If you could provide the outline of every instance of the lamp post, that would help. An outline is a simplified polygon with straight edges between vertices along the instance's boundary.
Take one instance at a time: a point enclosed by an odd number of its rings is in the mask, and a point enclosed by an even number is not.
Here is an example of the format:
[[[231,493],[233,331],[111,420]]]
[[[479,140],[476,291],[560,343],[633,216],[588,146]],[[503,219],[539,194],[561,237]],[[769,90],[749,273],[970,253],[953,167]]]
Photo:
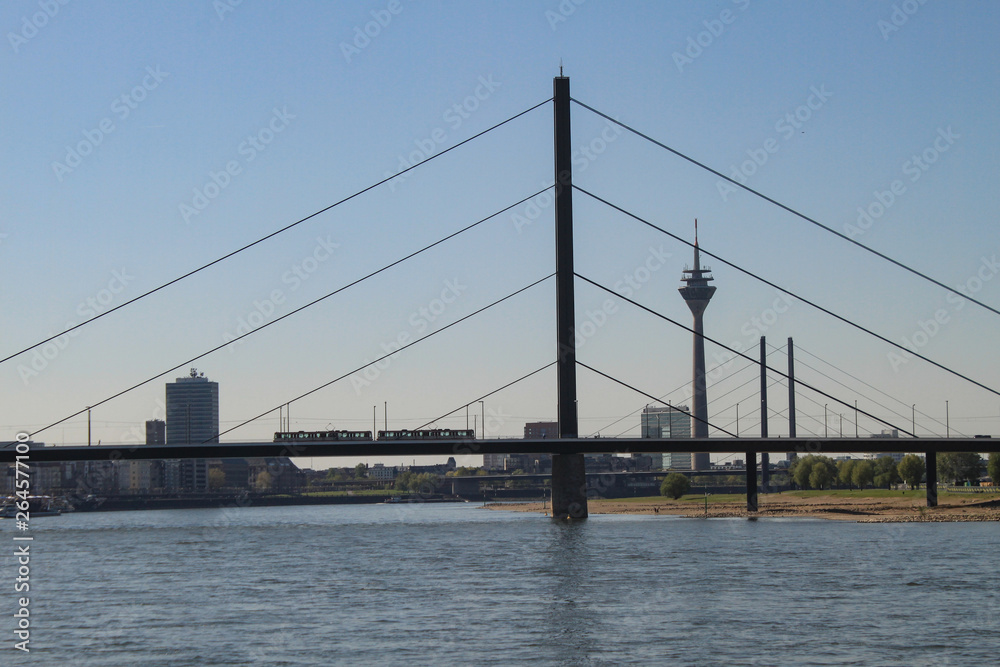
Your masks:
[[[739,401],[736,405],[736,437],[739,437]]]
[[[828,404],[824,404],[824,438],[828,437],[827,416],[827,408]]]
[[[479,402],[481,406],[482,419],[483,439],[485,439],[485,429],[486,425],[485,418],[485,410],[484,401],[480,400]]]
[[[946,400],[946,437],[950,439],[950,428],[949,407],[949,402],[950,401]]]
[[[916,437],[915,420],[915,404],[912,404],[911,409],[911,430],[913,437]]]

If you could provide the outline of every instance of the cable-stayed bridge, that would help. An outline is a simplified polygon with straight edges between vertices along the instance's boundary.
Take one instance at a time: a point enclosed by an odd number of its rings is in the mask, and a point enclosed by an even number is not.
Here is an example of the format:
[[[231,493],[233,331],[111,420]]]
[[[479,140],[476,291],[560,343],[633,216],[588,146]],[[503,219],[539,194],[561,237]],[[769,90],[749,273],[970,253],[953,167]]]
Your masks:
[[[837,320],[920,359],[980,389],[1000,396],[999,391],[899,344],[854,321],[704,249],[606,199],[573,184],[570,111],[573,103],[795,216],[845,240],[895,266],[1000,316],[1000,311],[851,238],[794,209],[728,177],[698,161],[570,96],[569,77],[556,77],[553,96],[429,158],[101,314],[1,359],[0,364],[157,292],[286,231],[541,107],[552,104],[554,115],[554,183],[556,254],[555,271],[449,324],[311,390],[201,442],[168,445],[39,447],[29,449],[31,462],[53,461],[276,457],[438,455],[506,453],[553,453],[553,517],[587,517],[586,481],[583,454],[591,453],[693,452],[746,454],[748,510],[757,510],[756,455],[771,452],[824,453],[924,451],[927,455],[927,504],[937,504],[935,452],[1000,452],[1000,439],[932,437],[914,440],[915,434],[794,377],[790,346],[788,371],[767,365],[767,346],[762,338],[759,360],[727,346],[703,333],[697,325],[693,328],[626,297],[574,270],[573,195],[575,191],[658,231],[753,279],[780,291]],[[552,279],[556,285],[556,360],[463,405],[439,419],[555,365],[558,385],[558,439],[453,439],[279,442],[218,442],[220,437],[346,378],[363,369]],[[605,291],[633,306],[692,333],[697,351],[707,340],[760,367],[761,437],[747,438],[709,421],[707,412],[698,409],[692,417],[698,424],[696,436],[706,433],[708,426],[729,437],[698,437],[673,440],[632,438],[581,438],[578,426],[576,375],[580,367],[660,403],[666,401],[576,359],[575,285],[580,282]],[[794,397],[802,388],[911,437],[895,439],[795,437]],[[28,448],[27,439],[192,363],[437,246],[549,190],[545,188],[525,198],[257,328],[37,430],[0,445],[0,461],[12,462]],[[786,438],[767,438],[769,376],[781,378],[789,389],[790,436]],[[706,381],[703,361],[699,367],[696,353],[693,394],[704,393]]]

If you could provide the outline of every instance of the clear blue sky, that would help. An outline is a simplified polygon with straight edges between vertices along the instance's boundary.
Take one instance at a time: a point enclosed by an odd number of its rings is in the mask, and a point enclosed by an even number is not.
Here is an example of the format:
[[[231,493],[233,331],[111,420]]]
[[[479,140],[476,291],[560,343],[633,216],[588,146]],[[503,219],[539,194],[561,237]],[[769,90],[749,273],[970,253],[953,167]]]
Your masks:
[[[0,142],[0,253],[5,275],[0,292],[2,357],[297,220],[548,98],[561,60],[575,97],[728,174],[737,169],[751,186],[991,304],[1000,305],[997,175],[1000,8],[991,2],[571,2],[298,2],[68,3],[13,0],[0,6]],[[57,347],[23,354],[0,366],[0,424],[7,437],[46,425],[228,340],[243,322],[268,321],[543,188],[552,175],[551,106],[547,105],[466,146],[82,330]],[[688,239],[697,216],[705,248],[899,342],[915,338],[923,354],[991,386],[1000,385],[995,336],[1000,319],[745,193],[720,192],[718,179],[574,106],[575,183]],[[377,358],[390,341],[435,330],[553,271],[552,209],[521,206],[447,243],[194,364],[220,385],[222,426],[232,426]],[[891,348],[798,302],[786,307],[774,290],[712,260],[718,291],[706,314],[706,333],[725,343],[754,347],[761,332],[776,346],[789,337],[831,366],[800,352],[800,378],[907,428],[915,403],[918,431],[943,433],[946,401],[954,431],[1000,434],[1000,398],[920,362],[889,359]],[[553,286],[551,280],[394,358],[379,372],[342,381],[291,406],[294,428],[371,428],[374,405],[380,429],[386,402],[390,426],[414,428],[555,359]],[[581,283],[577,317],[586,337],[579,359],[644,390],[682,404],[690,372],[690,334]],[[577,193],[577,271],[613,289],[632,280],[635,299],[686,324],[690,317],[676,290],[691,249]],[[579,369],[581,434],[635,433],[645,397]],[[485,400],[489,435],[520,435],[524,421],[555,419],[555,375],[551,369]],[[162,416],[163,385],[184,368],[94,410],[94,440],[122,442],[146,419]],[[732,430],[738,401],[741,433],[759,429],[754,373],[735,361],[710,390],[710,421]],[[800,432],[822,432],[825,402],[830,431],[853,431],[853,414],[822,397],[799,398]],[[86,441],[86,418],[77,417],[36,437],[50,443]],[[224,437],[266,440],[278,425],[276,413]],[[771,435],[787,432],[783,413],[771,418]],[[786,408],[780,383],[770,399],[776,413]],[[445,424],[465,427],[465,409]],[[883,428],[862,418],[861,433]]]

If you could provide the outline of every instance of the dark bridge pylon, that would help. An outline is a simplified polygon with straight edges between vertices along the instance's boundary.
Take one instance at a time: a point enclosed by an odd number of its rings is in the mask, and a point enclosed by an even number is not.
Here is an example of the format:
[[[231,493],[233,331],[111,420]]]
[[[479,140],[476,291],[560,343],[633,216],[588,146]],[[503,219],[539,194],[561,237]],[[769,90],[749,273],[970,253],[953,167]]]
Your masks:
[[[570,110],[570,80],[561,75],[553,79],[554,123],[555,218],[557,350],[558,433],[560,439],[574,439],[578,437],[578,414],[576,374],[575,312],[572,186],[572,156]],[[584,519],[589,515],[587,499],[584,455],[580,453],[563,453],[552,456],[552,509],[554,518]]]

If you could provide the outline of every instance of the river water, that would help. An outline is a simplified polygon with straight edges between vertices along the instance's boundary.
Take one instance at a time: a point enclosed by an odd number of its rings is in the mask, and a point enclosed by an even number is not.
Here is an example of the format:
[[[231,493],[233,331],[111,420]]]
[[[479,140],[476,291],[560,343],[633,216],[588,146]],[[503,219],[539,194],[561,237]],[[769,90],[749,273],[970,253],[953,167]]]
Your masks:
[[[585,522],[559,524],[539,515],[489,510],[469,504],[428,504],[250,508],[73,514],[31,521],[30,655],[14,650],[15,564],[12,521],[0,523],[5,617],[0,664],[133,666],[286,665],[622,665],[995,665],[1000,648],[1000,531],[995,523],[862,524],[813,520],[699,520],[660,516],[593,516]]]

